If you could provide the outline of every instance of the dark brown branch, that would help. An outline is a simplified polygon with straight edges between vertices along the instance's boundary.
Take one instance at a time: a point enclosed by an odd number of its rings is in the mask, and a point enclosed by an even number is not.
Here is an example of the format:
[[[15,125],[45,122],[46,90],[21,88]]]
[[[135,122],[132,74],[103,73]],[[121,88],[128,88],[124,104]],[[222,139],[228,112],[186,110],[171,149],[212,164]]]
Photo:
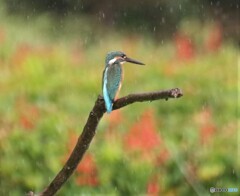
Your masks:
[[[50,196],[55,194],[62,186],[68,179],[72,174],[78,165],[89,146],[91,141],[95,135],[97,126],[99,122],[103,115],[106,111],[103,98],[99,96],[95,103],[94,107],[90,113],[87,121],[82,133],[78,139],[77,143],[69,158],[62,169],[44,191],[38,195],[45,196]],[[176,88],[169,90],[161,91],[145,93],[135,94],[131,94],[127,96],[123,97],[119,99],[114,102],[113,109],[116,110],[126,106],[135,102],[152,101],[162,99],[174,98],[178,98],[183,95],[180,89]],[[34,195],[31,191],[28,195]]]

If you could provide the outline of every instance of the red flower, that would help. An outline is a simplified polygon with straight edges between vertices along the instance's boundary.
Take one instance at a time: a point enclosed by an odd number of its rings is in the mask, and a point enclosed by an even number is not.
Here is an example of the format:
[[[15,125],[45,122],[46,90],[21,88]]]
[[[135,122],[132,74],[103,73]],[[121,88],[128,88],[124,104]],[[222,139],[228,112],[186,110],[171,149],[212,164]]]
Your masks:
[[[147,195],[150,196],[158,196],[160,191],[159,183],[158,182],[157,175],[153,177],[150,181],[147,186]]]
[[[178,33],[175,38],[175,42],[176,52],[177,58],[181,60],[187,60],[191,59],[195,56],[195,52],[194,45],[190,37],[184,34],[180,33]]]
[[[19,119],[20,125],[24,128],[28,130],[30,130],[34,129],[36,124],[38,120],[40,115],[39,108],[37,106],[26,103],[24,101],[20,103],[19,104],[19,110],[20,114],[19,115]]]
[[[127,150],[132,151],[137,151],[146,156],[150,153],[149,152],[157,148],[162,142],[160,136],[158,135],[152,110],[148,110],[143,113],[143,114],[138,122],[134,124],[127,135],[126,135],[124,140]]]
[[[216,130],[215,124],[214,124],[212,116],[212,110],[211,112],[210,108],[205,108],[205,109],[198,113],[195,118],[196,118],[196,122],[198,123],[199,127],[201,143],[206,144],[204,143],[208,143],[210,139],[211,139],[213,135]]]
[[[168,152],[167,147],[166,149],[164,145],[162,150],[161,148],[161,150],[156,159],[156,164],[158,165],[162,165],[163,164],[169,159],[170,155],[169,150]]]
[[[97,186],[99,184],[97,168],[95,163],[91,154],[86,154],[81,162],[78,166],[76,170],[77,173],[76,182],[79,186],[80,185]]]
[[[214,133],[216,128],[215,127],[213,123],[209,123],[204,125],[203,124],[200,128],[200,131],[201,143],[203,143],[203,144],[208,142],[212,137]]]

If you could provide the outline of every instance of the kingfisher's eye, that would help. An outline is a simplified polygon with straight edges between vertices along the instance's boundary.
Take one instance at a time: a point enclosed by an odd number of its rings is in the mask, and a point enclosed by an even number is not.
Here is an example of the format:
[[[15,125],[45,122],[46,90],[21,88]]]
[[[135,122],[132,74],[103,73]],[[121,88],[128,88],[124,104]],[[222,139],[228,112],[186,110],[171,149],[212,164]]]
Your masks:
[[[126,55],[122,55],[122,58],[126,58]]]

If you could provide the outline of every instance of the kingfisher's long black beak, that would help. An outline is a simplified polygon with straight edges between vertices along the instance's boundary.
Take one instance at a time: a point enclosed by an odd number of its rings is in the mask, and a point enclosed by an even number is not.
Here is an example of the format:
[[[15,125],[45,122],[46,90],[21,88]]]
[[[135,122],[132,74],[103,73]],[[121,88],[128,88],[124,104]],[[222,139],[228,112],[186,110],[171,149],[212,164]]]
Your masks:
[[[143,63],[128,57],[125,57],[125,61],[128,62],[141,65],[146,65]]]

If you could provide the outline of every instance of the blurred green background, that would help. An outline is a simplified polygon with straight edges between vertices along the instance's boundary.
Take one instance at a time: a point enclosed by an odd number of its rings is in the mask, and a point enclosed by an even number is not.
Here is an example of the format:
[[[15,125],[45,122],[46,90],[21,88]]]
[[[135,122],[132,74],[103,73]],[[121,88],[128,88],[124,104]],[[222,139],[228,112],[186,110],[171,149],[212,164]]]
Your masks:
[[[212,0],[192,1],[188,0],[178,1],[135,0],[114,2],[107,0],[97,2],[93,1],[53,0],[49,1],[23,0],[0,0],[0,195],[23,195],[31,190],[36,193],[42,191],[61,168],[73,148],[97,97],[101,92],[101,79],[107,51],[121,50],[130,56],[145,63],[144,67],[128,64],[124,65],[125,75],[120,97],[135,92],[143,92],[180,87],[185,94],[181,99],[134,104],[104,116],[98,127],[97,133],[87,153],[71,179],[63,186],[57,195],[207,195],[210,187],[239,188],[240,155],[237,104],[239,61],[239,25],[238,17],[239,5],[236,1]]]

